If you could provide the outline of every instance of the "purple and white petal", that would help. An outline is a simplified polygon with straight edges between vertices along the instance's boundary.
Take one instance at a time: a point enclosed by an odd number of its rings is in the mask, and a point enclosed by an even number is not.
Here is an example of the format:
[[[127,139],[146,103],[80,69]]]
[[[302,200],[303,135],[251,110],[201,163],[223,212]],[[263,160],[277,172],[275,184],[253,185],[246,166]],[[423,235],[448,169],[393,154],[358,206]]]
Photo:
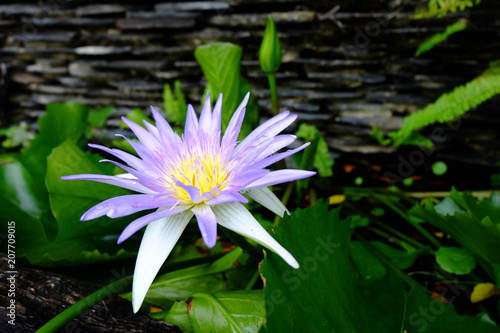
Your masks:
[[[228,150],[234,148],[239,134],[244,117],[245,113],[245,108],[247,104],[249,99],[250,93],[247,93],[244,99],[237,109],[234,113],[230,121],[222,140],[222,150]]]
[[[108,184],[120,187],[134,191],[146,194],[156,194],[158,193],[148,188],[141,184],[136,180],[120,177],[103,175],[93,174],[81,174],[77,175],[70,175],[60,177],[64,180],[83,180],[99,182]]]
[[[273,137],[279,133],[294,121],[297,117],[297,115],[289,115],[289,111],[284,111],[265,122],[258,127],[247,136],[235,149],[233,153],[233,156],[240,150],[244,148],[254,140],[259,137]]]
[[[230,189],[239,190],[243,188],[269,174],[271,171],[267,169],[250,169],[250,170],[240,173],[233,179],[231,181],[229,186],[228,186]]]
[[[151,106],[152,113],[158,130],[163,143],[166,144],[164,143],[170,142],[170,144],[175,144],[176,142],[175,136],[176,136],[171,127],[168,123],[155,108]],[[163,140],[162,135],[166,137],[166,140]]]
[[[134,122],[124,117],[121,118],[134,133],[142,144],[150,149],[154,149],[160,147],[161,145],[160,143],[154,136],[141,126]]]
[[[222,192],[214,198],[209,201],[205,203],[211,206],[218,205],[233,202],[248,203],[248,199],[238,192],[234,191],[225,191],[223,192]]]
[[[181,188],[188,194],[189,198],[193,204],[196,204],[201,202],[202,201],[202,197],[200,193],[200,189],[194,186],[188,185],[184,185],[182,182],[178,181],[174,184]]]
[[[191,105],[188,106],[187,116],[186,120],[184,133],[185,139],[185,143],[190,144],[192,144],[197,141],[199,127],[198,122],[195,111]]]
[[[122,243],[136,232],[145,226],[152,222],[163,218],[181,213],[187,210],[193,206],[191,205],[179,205],[175,206],[169,207],[166,208],[144,216],[132,222],[125,228],[121,234],[118,239],[118,244]]]
[[[218,223],[222,226],[251,239],[268,248],[282,257],[288,264],[294,268],[298,268],[299,264],[292,255],[275,240],[259,223],[243,205],[239,203],[229,203],[212,207]]]
[[[142,160],[133,155],[118,149],[111,149],[100,145],[94,144],[88,144],[88,146],[92,148],[101,150],[116,157],[120,159],[126,163],[130,166],[136,169],[143,169],[147,167],[147,164]]]
[[[309,146],[310,144],[311,143],[306,143],[301,146],[297,148],[289,150],[285,152],[275,154],[255,163],[251,165],[252,168],[261,169],[259,168],[264,168],[277,162],[302,150]]]
[[[204,204],[200,204],[194,206],[191,210],[195,215],[197,219],[199,228],[203,239],[205,244],[209,249],[215,246],[217,238],[217,223],[215,215],[209,205]]]
[[[200,115],[199,124],[199,129],[200,131],[204,131],[206,133],[210,133],[210,129],[212,125],[212,117],[211,102],[209,93],[207,93],[204,106]]]
[[[316,174],[316,172],[303,170],[286,169],[282,170],[272,171],[270,173],[263,177],[247,185],[244,189],[250,189],[255,188],[266,187],[278,184],[292,181],[305,178],[310,177]]]
[[[169,255],[193,215],[192,211],[186,211],[178,215],[167,217],[161,219],[150,223],[146,229],[139,250],[135,268],[132,290],[132,301],[134,314],[139,310],[150,286],[162,265]]]
[[[149,209],[156,209],[162,207],[175,205],[176,199],[171,197],[167,197],[162,194],[151,195],[139,194],[135,194],[133,195],[127,195],[110,198],[96,205],[83,214],[80,220],[85,221],[97,218],[106,215],[111,218],[116,218],[126,216],[141,211]]]

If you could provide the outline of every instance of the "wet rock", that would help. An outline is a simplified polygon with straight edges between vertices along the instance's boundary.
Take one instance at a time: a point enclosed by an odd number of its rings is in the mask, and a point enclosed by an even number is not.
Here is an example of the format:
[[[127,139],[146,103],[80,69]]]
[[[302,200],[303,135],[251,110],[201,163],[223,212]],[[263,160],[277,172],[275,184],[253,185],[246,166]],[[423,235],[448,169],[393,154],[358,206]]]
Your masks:
[[[145,19],[160,18],[171,17],[187,19],[194,19],[200,16],[201,14],[196,12],[176,11],[152,11],[154,12],[148,11],[128,11],[126,15],[127,18],[134,18]]]
[[[312,79],[327,79],[334,82],[345,83],[349,82],[354,83],[360,83],[373,84],[382,82],[386,80],[385,75],[377,74],[343,74],[320,72],[311,72],[306,75]]]
[[[24,85],[26,85],[34,83],[41,83],[45,81],[45,79],[39,76],[28,73],[15,73],[11,75],[10,80],[17,83]]]
[[[181,40],[188,38],[205,39],[212,39],[215,41],[222,39],[229,39],[237,41],[243,39],[252,37],[250,31],[235,31],[234,29],[230,30],[224,30],[213,28],[207,28],[200,31],[193,32],[180,34],[176,35],[175,38]]]
[[[44,12],[44,8],[42,6],[32,5],[22,5],[12,4],[10,5],[0,5],[0,14],[11,15],[28,15],[39,14]]]
[[[186,2],[166,3],[156,4],[154,8],[158,12],[166,12],[189,11],[224,11],[230,9],[230,5],[228,3],[220,1],[195,1],[193,2]]]
[[[209,20],[210,24],[221,26],[233,26],[231,27],[239,26],[260,27],[265,26],[267,14],[232,14],[228,15],[222,15],[212,16]],[[281,23],[303,23],[313,21],[315,16],[314,12],[306,11],[296,11],[298,12],[276,13],[271,13],[276,24]]]
[[[320,106],[315,104],[290,101],[289,101],[284,100],[280,101],[280,106],[287,109],[291,111],[313,112],[315,113],[319,111],[320,110]]]
[[[114,24],[115,20],[107,18],[100,19],[96,18],[55,18],[44,17],[40,18],[22,18],[21,21],[23,23],[32,25],[36,27],[50,27],[59,26],[57,27],[66,26],[76,26],[85,27],[97,25],[110,26]]]
[[[144,60],[119,60],[115,61],[112,61],[108,63],[109,68],[118,69],[142,69],[150,71],[154,70],[155,71],[160,69],[164,67],[167,63],[166,61]]]
[[[115,42],[140,42],[144,43],[157,40],[161,40],[164,38],[163,34],[153,33],[136,34],[130,33],[123,33],[115,33],[114,34],[108,33],[100,33],[88,35],[81,36],[81,40],[92,44],[93,41],[102,41],[114,43]]]
[[[338,117],[336,117],[336,121],[343,123],[347,123],[356,126],[378,127],[389,130],[396,130],[402,127],[402,118],[398,117],[396,118],[392,116],[392,112],[388,111],[370,111],[366,110],[352,111],[342,111]]]
[[[152,55],[156,54],[163,55],[188,54],[193,54],[195,47],[179,46],[166,47],[156,46],[146,46],[141,48],[133,50],[132,54],[137,55]]]
[[[83,94],[87,91],[86,90],[85,88],[70,88],[62,86],[50,85],[38,84],[32,86],[31,90],[34,91],[42,93],[51,94],[56,94],[60,95],[65,94]]]
[[[130,90],[163,90],[163,84],[158,83],[154,82],[142,81],[134,80],[132,81],[125,81],[109,82],[108,84],[113,87],[116,87],[121,89]]]
[[[76,52],[73,48],[59,47],[49,47],[45,48],[33,47],[22,47],[12,46],[2,47],[1,52],[3,53],[26,54],[32,54],[36,55],[41,54],[71,54]]]
[[[75,12],[77,16],[96,16],[101,15],[120,14],[125,13],[128,9],[128,7],[122,5],[116,4],[105,4],[101,5],[97,4],[79,7],[78,7]]]
[[[91,64],[82,62],[71,63],[68,67],[69,75],[80,78],[100,79],[98,80],[107,79],[115,79],[120,78],[124,76],[124,74],[118,72],[110,71],[105,71],[97,69]]]
[[[119,54],[123,54],[128,53],[133,49],[129,46],[100,46],[97,45],[93,46],[84,46],[75,48],[75,53],[83,55],[100,55]]]
[[[39,41],[48,42],[59,42],[64,43],[69,42],[75,38],[76,34],[72,32],[64,33],[46,33],[39,32],[35,33],[20,33],[18,34],[14,33],[8,37],[13,42]]]
[[[405,94],[383,93],[369,93],[367,96],[367,100],[371,102],[385,103],[406,104],[415,104],[424,105],[429,103],[433,101],[433,99],[421,95]]]
[[[192,19],[181,19],[170,17],[167,18],[161,17],[157,18],[130,18],[120,19],[116,21],[117,28],[128,30],[133,29],[139,30],[148,29],[174,29],[189,28],[195,26],[195,21]]]
[[[185,75],[183,72],[179,71],[170,71],[166,72],[158,71],[160,72],[155,72],[155,75],[157,78],[164,79],[168,80],[175,79],[179,78]]]
[[[27,66],[27,71],[29,72],[47,74],[63,74],[67,73],[68,69],[65,67],[53,67],[40,65],[36,64],[37,65],[33,65]]]
[[[13,26],[17,24],[17,21],[13,20],[0,20],[0,27],[6,27]]]
[[[64,85],[72,87],[87,87],[91,84],[88,82],[87,82],[75,77],[60,77],[56,79],[58,81]]]

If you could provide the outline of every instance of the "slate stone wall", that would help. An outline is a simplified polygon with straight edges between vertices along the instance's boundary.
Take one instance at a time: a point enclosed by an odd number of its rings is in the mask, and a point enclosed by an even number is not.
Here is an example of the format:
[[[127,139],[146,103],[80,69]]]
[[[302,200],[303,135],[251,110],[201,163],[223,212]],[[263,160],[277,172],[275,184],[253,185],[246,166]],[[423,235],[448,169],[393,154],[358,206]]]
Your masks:
[[[500,5],[495,1],[484,1],[479,7],[438,19],[412,20],[416,6],[425,6],[425,2],[405,0],[381,1],[366,0],[352,1],[274,1],[252,0],[176,2],[146,0],[138,1],[28,0],[22,1],[3,1],[0,5],[0,67],[5,83],[0,89],[5,97],[2,107],[3,121],[25,119],[32,122],[43,113],[45,103],[73,101],[99,107],[114,105],[122,115],[135,106],[146,110],[150,104],[162,108],[162,85],[180,79],[189,102],[198,105],[206,82],[192,53],[198,45],[219,41],[233,42],[244,47],[242,74],[248,78],[261,105],[263,117],[269,116],[270,103],[266,76],[259,70],[258,51],[268,12],[274,16],[283,47],[283,65],[278,75],[282,108],[298,113],[301,119],[317,123],[327,133],[329,146],[335,151],[367,153],[385,151],[368,135],[372,125],[386,129],[398,129],[404,115],[423,107],[443,93],[475,77],[500,55],[499,30]],[[413,54],[420,43],[459,19],[467,20],[469,28],[440,45],[434,50],[417,58]],[[477,126],[484,126],[485,142],[498,142],[492,124],[500,125],[494,112],[500,105],[496,98],[476,113]],[[108,126],[117,126],[117,119],[110,119]]]

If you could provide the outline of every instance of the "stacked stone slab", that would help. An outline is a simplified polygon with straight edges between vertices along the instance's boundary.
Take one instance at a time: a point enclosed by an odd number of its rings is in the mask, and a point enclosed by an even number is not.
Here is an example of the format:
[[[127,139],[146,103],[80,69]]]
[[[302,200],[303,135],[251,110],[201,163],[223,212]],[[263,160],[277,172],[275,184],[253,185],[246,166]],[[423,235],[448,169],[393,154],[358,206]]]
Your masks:
[[[0,62],[5,83],[1,88],[6,99],[2,112],[4,123],[26,120],[36,126],[35,120],[43,113],[45,103],[71,101],[87,104],[96,108],[113,105],[123,114],[136,106],[146,111],[150,104],[161,109],[163,84],[180,80],[189,102],[199,104],[206,82],[193,55],[196,46],[219,41],[232,42],[243,46],[242,74],[249,80],[265,117],[271,112],[266,75],[259,70],[258,53],[267,14],[272,14],[280,34],[283,50],[283,65],[277,76],[282,108],[298,113],[301,119],[317,124],[326,132],[330,147],[337,151],[369,153],[391,150],[379,146],[369,135],[372,125],[388,131],[399,128],[404,115],[421,108],[442,94],[480,74],[500,53],[498,39],[500,6],[491,2],[438,19],[412,20],[416,7],[426,3],[407,0],[378,2],[368,1],[256,1],[252,0],[172,2],[147,0],[141,1],[26,0],[0,4]],[[413,55],[419,44],[458,19],[468,20],[469,28],[418,58]],[[481,109],[476,118],[481,124],[499,124],[491,110],[498,109],[498,100],[493,100]],[[109,119],[108,128],[117,127],[117,119]]]

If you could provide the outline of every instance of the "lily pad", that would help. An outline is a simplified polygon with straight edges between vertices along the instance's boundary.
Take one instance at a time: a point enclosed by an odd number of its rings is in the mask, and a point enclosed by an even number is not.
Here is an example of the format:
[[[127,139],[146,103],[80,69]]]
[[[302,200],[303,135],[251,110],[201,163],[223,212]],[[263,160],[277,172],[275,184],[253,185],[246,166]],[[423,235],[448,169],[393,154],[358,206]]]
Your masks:
[[[440,267],[447,272],[459,275],[469,274],[476,266],[476,262],[473,256],[466,250],[462,248],[454,247],[440,247],[436,252],[436,260]]]

